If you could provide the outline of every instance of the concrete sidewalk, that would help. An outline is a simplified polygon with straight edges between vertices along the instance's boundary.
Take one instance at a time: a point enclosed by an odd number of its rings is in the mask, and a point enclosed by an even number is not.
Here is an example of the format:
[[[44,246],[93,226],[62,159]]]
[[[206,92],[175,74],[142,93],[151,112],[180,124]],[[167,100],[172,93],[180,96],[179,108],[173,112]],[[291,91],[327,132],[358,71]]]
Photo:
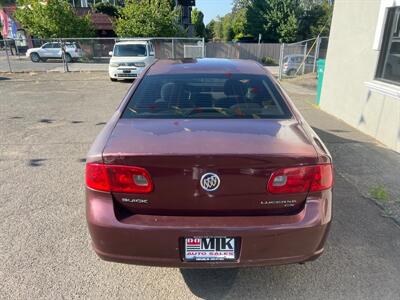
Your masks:
[[[382,216],[392,217],[400,226],[400,154],[390,150],[373,138],[348,125],[342,121],[324,112],[314,105],[316,88],[315,81],[312,77],[308,76],[307,77],[288,80],[282,82],[283,87],[289,92],[294,102],[308,122],[322,139],[330,151],[333,157],[335,166],[335,172],[353,184],[358,191],[364,198],[372,200],[383,209]]]

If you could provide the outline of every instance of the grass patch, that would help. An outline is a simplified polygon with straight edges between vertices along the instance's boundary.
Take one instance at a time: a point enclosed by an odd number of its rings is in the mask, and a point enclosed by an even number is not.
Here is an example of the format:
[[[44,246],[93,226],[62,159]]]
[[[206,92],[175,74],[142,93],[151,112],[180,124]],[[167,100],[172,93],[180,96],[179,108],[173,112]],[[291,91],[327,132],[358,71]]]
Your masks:
[[[387,191],[386,190],[385,186],[381,185],[377,185],[379,186],[372,187],[369,192],[371,197],[379,201],[388,201],[389,199],[389,195]]]

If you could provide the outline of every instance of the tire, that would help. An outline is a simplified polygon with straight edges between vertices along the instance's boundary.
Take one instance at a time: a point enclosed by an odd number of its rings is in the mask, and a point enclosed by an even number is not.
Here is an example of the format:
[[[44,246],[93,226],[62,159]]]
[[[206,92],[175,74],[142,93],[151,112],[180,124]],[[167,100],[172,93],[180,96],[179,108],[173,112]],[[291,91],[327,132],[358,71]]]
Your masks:
[[[114,78],[109,77],[111,78],[109,79],[113,82],[116,82],[118,80]]]
[[[40,62],[41,58],[40,58],[39,54],[34,52],[35,53],[31,53],[30,56],[31,61],[36,63]]]
[[[294,69],[290,69],[287,73],[288,76],[292,77],[296,75],[296,70]]]
[[[68,53],[66,53],[65,56],[65,60],[67,63],[71,63],[72,62],[72,58],[70,54]]]

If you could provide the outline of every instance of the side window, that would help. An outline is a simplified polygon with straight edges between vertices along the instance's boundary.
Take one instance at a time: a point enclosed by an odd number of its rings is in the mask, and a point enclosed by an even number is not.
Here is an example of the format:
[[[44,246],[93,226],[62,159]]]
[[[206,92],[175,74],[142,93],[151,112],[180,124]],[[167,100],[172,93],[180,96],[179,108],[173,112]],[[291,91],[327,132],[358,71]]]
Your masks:
[[[61,48],[60,43],[53,43],[52,49],[53,48]]]
[[[43,45],[42,48],[47,49],[53,48],[52,47],[52,43],[47,43]]]
[[[393,7],[388,10],[387,18],[386,23],[384,29],[383,41],[380,56],[378,62],[378,66],[376,75],[376,79],[400,85],[400,7]]]

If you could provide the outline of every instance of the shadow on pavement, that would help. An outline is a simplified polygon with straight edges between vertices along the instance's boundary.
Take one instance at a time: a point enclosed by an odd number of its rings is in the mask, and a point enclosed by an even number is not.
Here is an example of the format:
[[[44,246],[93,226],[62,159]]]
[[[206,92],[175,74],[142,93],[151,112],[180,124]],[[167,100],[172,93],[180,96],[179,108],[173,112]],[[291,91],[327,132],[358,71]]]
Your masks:
[[[220,299],[227,295],[231,291],[232,287],[236,281],[236,278],[239,271],[240,270],[236,268],[232,269],[180,269],[181,274],[187,285],[193,294],[201,298],[208,299]]]

